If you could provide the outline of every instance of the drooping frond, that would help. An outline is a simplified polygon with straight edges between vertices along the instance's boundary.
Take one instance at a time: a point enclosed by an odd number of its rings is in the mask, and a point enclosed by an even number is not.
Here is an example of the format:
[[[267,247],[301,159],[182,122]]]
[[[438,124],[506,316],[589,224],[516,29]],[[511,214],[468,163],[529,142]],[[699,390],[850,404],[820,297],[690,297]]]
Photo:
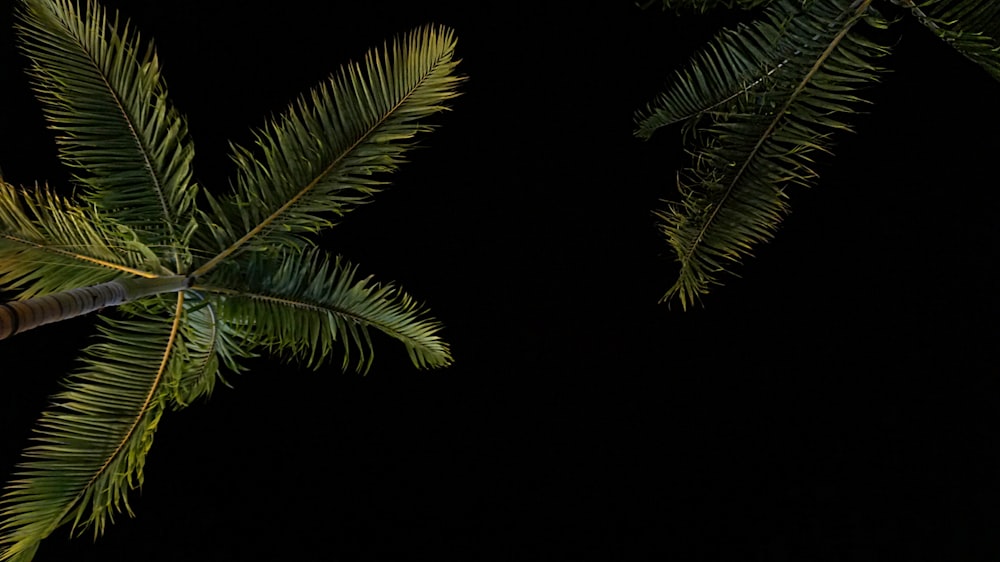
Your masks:
[[[429,316],[425,308],[392,284],[379,284],[369,277],[359,278],[356,267],[339,258],[333,259],[316,249],[304,252],[287,251],[277,260],[256,253],[245,255],[239,267],[225,267],[207,280],[202,290],[221,300],[220,315],[250,343],[300,359],[316,368],[336,352],[343,352],[343,369],[347,368],[355,354],[358,371],[370,368],[373,353],[369,330],[376,329],[402,342],[415,365],[420,368],[442,367],[452,363],[448,346],[440,337],[441,324]]]
[[[680,84],[659,99],[666,104],[657,114],[665,123],[674,117],[703,116],[709,123],[696,126],[696,146],[693,150],[694,166],[678,175],[678,187],[682,200],[657,213],[662,221],[661,228],[677,254],[681,267],[679,278],[663,299],[677,298],[685,309],[718,282],[717,276],[749,255],[755,245],[770,239],[787,210],[785,188],[792,183],[808,185],[816,175],[811,168],[811,152],[828,149],[830,132],[850,129],[839,115],[854,111],[852,105],[861,100],[855,92],[878,78],[874,60],[888,51],[851,30],[859,18],[870,17],[868,0],[780,0],[770,7],[754,33],[738,36],[724,35],[712,47],[716,54],[696,56],[693,68],[686,74],[696,85]],[[758,52],[788,53],[778,67],[770,56],[761,67],[758,60],[744,60]],[[745,69],[760,68],[767,78],[746,83]],[[721,105],[719,99],[725,85],[735,88]],[[749,47],[743,41],[761,41]]]
[[[76,176],[86,187],[85,196],[105,214],[135,231],[143,243],[155,250],[175,273],[184,273],[189,257],[182,255],[195,224],[192,217],[195,192],[190,166],[193,152],[184,120],[168,102],[159,64],[151,45],[144,48],[137,34],[90,0],[85,0],[82,7],[76,0],[23,0],[18,27],[22,48],[32,61],[31,74],[47,119],[55,130],[62,160],[76,170]]]
[[[794,41],[782,41],[780,27],[763,22],[758,22],[753,25],[740,24],[735,30],[722,30],[703,51],[695,54],[689,68],[676,72],[670,86],[642,111],[636,113],[636,136],[647,140],[660,128],[691,120],[707,112],[722,114],[734,112],[756,92],[765,91],[769,85],[768,79],[781,69],[790,57],[800,50]]]
[[[144,461],[166,401],[164,381],[176,377],[183,358],[173,353],[183,305],[183,293],[177,293],[175,308],[161,317],[146,316],[123,320],[103,319],[98,341],[86,348],[82,367],[67,379],[64,389],[54,397],[54,405],[43,414],[23,461],[0,502],[0,561],[28,562],[41,541],[62,525],[71,524],[73,528],[92,526],[96,536],[102,533],[107,523],[123,509],[131,513],[126,493],[142,483]]]
[[[191,291],[185,303],[185,321],[181,326],[177,343],[180,353],[187,358],[176,378],[168,381],[168,389],[171,406],[176,409],[188,406],[196,399],[210,395],[217,381],[225,382],[221,372],[223,366],[233,373],[242,371],[237,359],[253,356],[246,349],[246,345],[238,340],[238,334],[219,315],[217,302],[205,299],[201,294]]]
[[[664,11],[671,10],[679,13],[692,12],[704,13],[713,10],[721,8],[732,9],[734,8],[748,10],[767,5],[775,0],[650,0],[640,5],[644,10],[655,4],[660,4]]]
[[[923,0],[917,3],[912,0],[892,0],[898,4],[907,8],[927,27],[936,35],[969,59],[981,66],[996,79],[1000,81],[1000,3],[996,0]]]
[[[97,284],[127,275],[152,277],[161,269],[154,253],[140,241],[135,233],[124,225],[109,222],[93,210],[76,206],[42,186],[33,190],[21,190],[0,181],[0,289],[19,291],[19,299]]]
[[[366,201],[384,184],[371,174],[396,170],[417,133],[432,129],[423,119],[445,108],[445,103],[457,95],[456,88],[463,79],[453,73],[458,62],[453,58],[456,42],[452,31],[443,27],[426,27],[412,31],[382,49],[368,51],[363,64],[349,63],[330,79],[296,101],[281,117],[257,133],[260,160],[247,148],[233,147],[239,170],[235,194],[216,205],[219,225],[214,229],[216,238],[212,243],[226,250],[197,270],[195,276],[203,275],[231,253],[251,247],[258,248],[280,245],[302,246],[302,235],[333,225],[332,220]]]

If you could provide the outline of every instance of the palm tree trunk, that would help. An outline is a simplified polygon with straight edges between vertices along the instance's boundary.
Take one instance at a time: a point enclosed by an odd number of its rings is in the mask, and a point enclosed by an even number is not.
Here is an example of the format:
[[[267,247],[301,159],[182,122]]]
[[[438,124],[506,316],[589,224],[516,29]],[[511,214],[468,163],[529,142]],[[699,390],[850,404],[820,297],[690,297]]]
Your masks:
[[[163,293],[177,292],[190,286],[191,278],[183,276],[172,276],[168,277],[119,279],[88,287],[83,287],[19,301],[13,301],[0,305],[0,340],[36,327],[86,314],[105,307],[117,305],[146,296]]]

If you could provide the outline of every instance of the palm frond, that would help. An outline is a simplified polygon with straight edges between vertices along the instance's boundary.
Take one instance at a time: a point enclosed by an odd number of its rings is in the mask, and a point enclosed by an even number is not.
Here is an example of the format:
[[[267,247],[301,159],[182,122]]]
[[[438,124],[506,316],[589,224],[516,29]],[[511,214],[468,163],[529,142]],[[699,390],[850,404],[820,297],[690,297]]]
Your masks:
[[[923,0],[918,4],[911,0],[892,0],[896,3],[909,9],[914,16],[936,35],[950,45],[964,56],[982,67],[995,79],[1000,80],[1000,3],[995,0]]]
[[[225,250],[216,258],[197,269],[195,276],[205,274],[231,253],[251,247],[264,248],[279,245],[302,246],[304,235],[333,225],[332,219],[363,203],[384,184],[371,174],[393,171],[402,163],[415,135],[433,128],[422,120],[446,108],[445,103],[456,96],[456,87],[463,79],[453,73],[458,62],[453,59],[456,42],[452,31],[443,27],[425,27],[413,31],[380,50],[368,51],[363,64],[351,63],[307,95],[298,99],[280,118],[256,133],[262,157],[259,161],[249,149],[234,146],[234,159],[239,169],[235,193],[216,204],[217,221],[214,244]]]
[[[12,185],[0,182],[0,288],[19,290],[18,298],[26,298],[97,284],[121,277],[125,274],[152,277],[161,270],[157,257],[127,226],[110,222],[91,209],[77,206],[44,187],[38,187],[33,190],[19,190]]]
[[[636,113],[636,137],[649,139],[658,129],[680,123],[709,112],[724,114],[735,112],[758,92],[766,91],[769,79],[787,63],[789,57],[798,55],[799,48],[794,41],[782,40],[782,30],[776,25],[759,22],[752,25],[739,24],[736,28],[721,31],[704,50],[695,54],[689,68],[676,72],[670,86],[643,110]]]
[[[357,268],[338,257],[332,260],[324,253],[316,249],[304,252],[287,251],[275,262],[260,253],[248,254],[241,259],[241,267],[227,267],[216,272],[201,289],[221,302],[220,315],[251,344],[282,353],[316,368],[339,349],[343,354],[343,368],[347,369],[354,354],[358,371],[370,368],[373,352],[369,330],[374,328],[402,342],[414,364],[420,368],[444,367],[452,362],[448,346],[440,337],[441,324],[428,316],[425,308],[392,284],[378,284],[369,277],[359,278]]]
[[[254,356],[238,338],[238,333],[219,315],[217,302],[208,299],[194,291],[189,291],[185,306],[185,314],[177,342],[179,351],[186,359],[177,378],[168,381],[169,398],[174,409],[184,408],[199,398],[209,396],[218,380],[227,385],[221,371],[222,366],[235,373],[242,371],[238,359]]]
[[[869,16],[869,0],[780,0],[770,7],[751,35],[723,35],[712,47],[716,54],[696,56],[694,67],[687,74],[697,85],[680,84],[659,99],[666,105],[653,116],[666,123],[675,118],[707,118],[708,124],[696,126],[697,147],[693,151],[694,166],[678,175],[678,187],[682,200],[657,213],[662,222],[661,229],[676,252],[681,265],[679,277],[663,299],[678,298],[685,309],[718,282],[718,275],[750,254],[755,245],[770,239],[788,209],[785,190],[789,184],[809,185],[815,176],[810,155],[817,150],[828,151],[832,130],[850,130],[839,114],[854,112],[858,89],[876,80],[879,69],[873,62],[888,50],[850,30],[858,20]],[[768,56],[760,66],[755,53],[770,52],[783,53],[780,67]],[[767,77],[747,82],[746,70],[756,68]],[[729,94],[720,105],[720,96],[729,90]],[[743,41],[757,41],[749,47]]]
[[[126,304],[132,300],[154,295],[177,292],[186,289],[190,284],[190,279],[183,276],[169,276],[150,278],[122,278],[91,286],[74,288],[69,290],[28,299],[4,303],[0,303],[0,340],[44,325],[88,314],[106,307],[115,307]]]
[[[126,493],[142,483],[144,461],[166,401],[164,381],[178,376],[183,358],[175,354],[175,343],[182,311],[183,293],[177,293],[175,309],[159,317],[150,315],[124,320],[102,319],[99,340],[86,348],[82,368],[68,378],[63,391],[54,396],[54,405],[43,413],[31,445],[24,453],[25,459],[0,502],[0,561],[27,562],[39,543],[60,526],[70,523],[74,529],[91,526],[98,536],[116,513],[125,510],[131,513]]]
[[[748,10],[767,5],[775,0],[650,0],[639,6],[643,9],[647,9],[654,4],[661,4],[662,11],[671,10],[678,13],[693,12],[703,13],[720,8],[732,9],[734,8]]]
[[[143,49],[139,36],[91,0],[81,4],[75,0],[22,0],[18,29],[23,50],[32,61],[30,73],[47,118],[55,131],[61,159],[76,170],[76,178],[86,186],[85,196],[104,213],[135,231],[143,243],[157,251],[176,273],[184,273],[190,258],[182,253],[195,226],[192,214],[196,188],[191,179],[192,146],[188,139],[185,121],[167,101],[165,85],[160,76],[160,65],[151,44]]]

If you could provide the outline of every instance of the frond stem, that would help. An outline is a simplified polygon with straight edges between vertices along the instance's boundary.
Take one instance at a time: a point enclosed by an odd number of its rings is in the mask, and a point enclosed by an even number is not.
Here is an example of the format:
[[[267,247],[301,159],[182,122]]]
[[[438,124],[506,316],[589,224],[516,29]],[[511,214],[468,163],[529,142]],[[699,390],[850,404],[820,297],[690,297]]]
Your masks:
[[[682,262],[687,264],[704,237],[709,227],[713,222],[722,208],[724,203],[732,194],[738,181],[744,174],[753,158],[758,152],[799,95],[808,85],[813,76],[818,72],[822,65],[833,52],[860,17],[870,5],[872,0],[857,0],[852,6],[856,9],[843,28],[833,39],[800,82],[764,131],[742,163],[730,182],[721,198],[703,223],[696,237],[685,253]]]
[[[141,138],[137,133],[132,119],[121,100],[118,94],[107,79],[103,70],[96,60],[91,55],[91,51],[78,41],[76,41],[79,48],[84,52],[113,99],[116,106],[119,110],[133,140],[142,156],[144,166],[148,173],[162,210],[164,214],[165,223],[171,240],[176,241],[173,225],[173,220],[166,199],[163,194],[163,190],[160,179],[157,175],[149,156],[147,148],[143,143]],[[176,248],[172,248],[176,268],[180,273],[181,263]],[[71,34],[75,41],[77,35]],[[114,27],[117,27],[117,15]]]

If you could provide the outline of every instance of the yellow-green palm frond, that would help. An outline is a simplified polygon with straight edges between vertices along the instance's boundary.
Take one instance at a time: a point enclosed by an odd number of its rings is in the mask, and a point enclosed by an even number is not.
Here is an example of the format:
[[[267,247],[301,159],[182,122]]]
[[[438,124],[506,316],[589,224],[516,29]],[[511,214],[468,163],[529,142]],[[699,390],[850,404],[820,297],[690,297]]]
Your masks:
[[[142,483],[144,462],[167,398],[165,381],[177,377],[184,359],[175,349],[183,302],[183,293],[177,293],[173,305],[164,304],[161,316],[145,315],[123,320],[102,319],[98,340],[85,349],[83,366],[68,378],[62,391],[54,397],[54,405],[42,414],[33,441],[0,503],[0,561],[22,562],[30,559],[39,542],[63,524],[71,524],[74,529],[91,526],[97,536],[115,514],[130,510],[127,493]]]
[[[165,85],[160,76],[160,65],[151,45],[144,47],[138,35],[91,0],[22,0],[18,27],[22,49],[32,61],[30,73],[50,126],[55,130],[62,160],[76,170],[76,178],[86,186],[85,197],[105,214],[135,231],[143,243],[155,250],[175,273],[184,273],[190,258],[182,253],[194,228],[193,211],[196,187],[192,182],[190,166],[193,152],[184,120],[167,100]]]
[[[304,252],[284,251],[277,260],[258,253],[249,254],[239,261],[240,267],[226,267],[205,281],[204,292],[221,301],[220,314],[233,328],[241,332],[249,345],[275,351],[300,360],[316,368],[338,351],[343,352],[343,368],[347,369],[354,357],[358,371],[369,369],[373,356],[370,329],[378,330],[402,342],[406,348],[413,363],[419,368],[445,367],[452,361],[448,346],[440,337],[441,324],[429,316],[425,308],[393,284],[379,284],[368,277],[360,278],[356,267],[339,258],[332,259],[322,251],[314,249]]]
[[[446,103],[457,95],[456,88],[463,79],[455,74],[455,38],[452,31],[443,27],[423,27],[409,33],[381,49],[369,50],[362,64],[352,63],[342,67],[338,73],[292,104],[284,114],[256,134],[260,160],[248,149],[236,146],[234,158],[239,169],[235,193],[215,204],[218,217],[211,244],[227,249],[195,272],[202,275],[231,253],[248,248],[263,248],[279,245],[302,246],[304,235],[332,225],[332,219],[367,201],[384,183],[372,177],[374,173],[394,171],[403,160],[415,134],[432,129],[423,119],[446,108]]]
[[[911,0],[893,0],[898,4],[908,8],[925,26],[967,58],[980,65],[995,79],[1000,80],[1000,3],[996,0],[922,0],[918,2]]]
[[[21,299],[102,283],[126,275],[153,276],[161,269],[156,255],[126,226],[109,222],[93,210],[75,205],[44,187],[27,190],[21,190],[0,181],[0,287],[18,290]]]
[[[695,57],[692,69],[684,74],[690,82],[675,85],[640,124],[639,131],[652,131],[657,125],[680,119],[702,119],[706,123],[695,122],[694,165],[677,176],[681,200],[658,212],[662,230],[678,256],[682,271],[663,299],[678,298],[685,309],[718,282],[718,276],[750,254],[755,245],[769,240],[788,209],[785,190],[790,183],[809,185],[816,174],[811,168],[813,151],[828,151],[831,131],[850,129],[840,116],[854,111],[858,89],[876,80],[880,69],[873,62],[888,50],[852,30],[857,20],[875,16],[868,12],[869,0],[778,0],[765,11],[765,19],[753,25],[754,33],[721,35],[707,53]],[[779,54],[758,60],[759,52]],[[877,19],[874,23],[883,28],[885,20]]]

